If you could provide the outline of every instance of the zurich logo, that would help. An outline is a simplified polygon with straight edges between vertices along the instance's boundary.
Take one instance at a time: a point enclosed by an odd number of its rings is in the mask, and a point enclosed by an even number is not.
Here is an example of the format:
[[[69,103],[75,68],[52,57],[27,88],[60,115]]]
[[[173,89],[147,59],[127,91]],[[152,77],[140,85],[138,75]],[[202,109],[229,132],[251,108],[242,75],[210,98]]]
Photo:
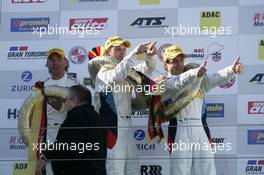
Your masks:
[[[143,140],[145,137],[145,132],[143,130],[139,129],[135,131],[134,134],[134,138],[137,140]]]
[[[24,71],[21,76],[21,78],[24,82],[28,82],[32,80],[32,76],[33,77],[31,72],[29,71]]]

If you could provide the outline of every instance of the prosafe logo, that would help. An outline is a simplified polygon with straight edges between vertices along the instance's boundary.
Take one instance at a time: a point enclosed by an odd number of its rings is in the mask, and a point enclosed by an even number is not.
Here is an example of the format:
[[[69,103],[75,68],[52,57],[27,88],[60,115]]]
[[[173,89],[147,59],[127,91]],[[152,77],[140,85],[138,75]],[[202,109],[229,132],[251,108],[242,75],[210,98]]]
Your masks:
[[[169,26],[164,24],[166,17],[139,17],[141,18],[137,18],[134,22],[132,22],[130,26],[140,28],[160,28],[167,27]]]
[[[162,166],[160,165],[141,165],[140,169],[141,175],[162,175]]]
[[[264,114],[264,101],[248,101],[248,114],[260,114]],[[263,115],[259,115],[261,116]]]
[[[23,3],[27,3],[25,4],[30,3],[43,3],[47,1],[48,0],[12,0],[11,3],[16,3],[18,4]]]
[[[263,170],[264,164],[264,160],[248,160],[247,163],[247,165],[245,169],[245,174],[264,174],[264,168]]]
[[[134,138],[139,141],[143,140],[145,138],[145,134],[144,130],[140,129],[137,129],[134,133]]]
[[[206,111],[207,117],[223,118],[224,116],[224,103],[206,103]]]
[[[263,85],[264,83],[264,73],[260,73],[256,74],[253,78],[248,81],[257,85]]]
[[[50,18],[48,17],[42,17],[38,18],[11,18],[10,27],[10,31],[13,32],[32,32],[37,30],[38,32],[41,29],[48,29],[48,26],[50,22]]]
[[[248,130],[248,144],[264,144],[264,130]]]
[[[218,29],[220,26],[221,28],[221,12],[219,11],[201,11],[200,14],[200,27],[201,31],[203,31],[209,28],[213,28]]]
[[[259,39],[261,40],[258,40],[258,59],[260,60],[264,60],[264,40],[263,39]]]
[[[11,46],[7,55],[7,59],[12,60],[24,60],[41,59],[46,59],[47,55],[47,51],[46,50],[40,51],[39,50],[35,51],[30,51],[29,47],[27,46]]]
[[[253,21],[253,26],[255,27],[259,27],[257,28],[261,27],[264,27],[264,12],[257,12],[254,14]]]
[[[85,48],[78,46],[74,47],[69,51],[69,58],[72,63],[77,64],[82,64],[87,58],[87,52]]]
[[[142,5],[149,5],[160,4],[160,0],[139,0],[139,4]]]
[[[28,170],[27,172],[28,167],[28,163],[14,163],[13,166],[13,175],[28,175]]]

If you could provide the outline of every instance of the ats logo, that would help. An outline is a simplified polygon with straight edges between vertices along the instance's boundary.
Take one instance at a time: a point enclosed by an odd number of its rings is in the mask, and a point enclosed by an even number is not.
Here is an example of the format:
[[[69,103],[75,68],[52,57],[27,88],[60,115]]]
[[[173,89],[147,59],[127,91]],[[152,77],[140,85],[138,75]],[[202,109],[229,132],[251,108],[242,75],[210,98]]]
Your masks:
[[[161,45],[158,50],[157,53],[158,58],[162,61],[163,60],[163,56],[166,48],[172,45],[173,44],[168,43],[164,43],[166,44]]]
[[[141,175],[162,175],[162,166],[160,165],[141,165],[140,170]]]
[[[108,23],[107,25],[108,18],[71,18],[69,21],[69,29],[72,30],[85,30],[92,31],[94,30],[99,31],[103,30],[107,27]]]
[[[205,56],[204,52],[205,54],[205,49],[203,48],[194,48],[192,53],[187,54],[187,58],[192,58],[200,60],[204,60]]]
[[[12,0],[11,3],[43,3],[47,1],[48,0]]]
[[[255,13],[253,19],[253,26],[256,27],[264,27],[264,12],[261,13],[257,12],[259,13]]]
[[[23,142],[22,137],[16,136],[11,136],[9,142],[10,147],[8,148],[11,150],[23,150],[28,148],[26,146]]]
[[[234,76],[233,78],[226,83],[226,84],[218,86],[221,88],[224,89],[231,88],[229,87],[233,86],[234,82],[235,84],[236,79]]]
[[[248,130],[248,144],[264,144],[264,130]]]
[[[264,60],[264,40],[263,39],[259,39],[261,40],[258,40],[258,59],[260,60]]]
[[[264,174],[264,168],[263,170],[264,164],[264,160],[248,160],[247,165],[245,169],[245,173],[248,174]]]
[[[168,25],[164,25],[164,20],[165,22],[166,17],[139,17],[141,18],[137,18],[130,26],[134,27],[143,28],[159,28],[168,27]]]
[[[248,114],[264,114],[264,101],[248,101]]]
[[[249,80],[249,82],[259,85],[263,85],[264,83],[264,73],[259,73],[257,74],[253,77],[253,78]]]
[[[48,29],[49,24],[50,22],[50,18],[48,17],[42,17],[38,18],[11,18],[10,29],[11,32],[32,32],[38,30],[40,30],[40,28],[44,29]]]
[[[201,31],[203,31],[209,28],[213,28],[218,29],[220,26],[221,28],[221,12],[219,11],[204,11],[200,12],[200,27]]]
[[[223,118],[224,116],[224,103],[207,103],[206,106],[206,111],[207,117],[218,118]]]
[[[41,59],[46,59],[47,57],[47,51],[29,51],[29,47],[27,46],[11,46],[7,55],[7,58],[10,60],[24,60]]]
[[[72,63],[76,64],[80,64],[84,62],[87,58],[87,53],[86,49],[82,48],[84,47],[77,46],[73,48],[69,51],[69,58]]]

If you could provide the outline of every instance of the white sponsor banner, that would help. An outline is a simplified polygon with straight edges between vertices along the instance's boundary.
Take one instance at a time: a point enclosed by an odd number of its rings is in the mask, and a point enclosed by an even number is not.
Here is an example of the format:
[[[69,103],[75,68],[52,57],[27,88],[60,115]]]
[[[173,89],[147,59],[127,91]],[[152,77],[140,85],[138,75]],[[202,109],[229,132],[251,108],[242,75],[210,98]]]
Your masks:
[[[227,126],[223,125],[219,126],[213,125],[215,126],[210,125],[212,126],[209,126],[211,133],[211,142],[213,146],[212,148],[215,153],[215,156],[224,155],[233,155],[237,154],[237,128],[234,126]]]
[[[102,11],[84,11],[66,12],[61,12],[60,23],[61,24],[57,26],[60,36],[61,39],[76,39],[81,40],[79,39],[100,38],[107,38],[113,35],[117,35],[117,12],[115,11],[106,10]]]
[[[2,10],[4,12],[32,12],[49,11],[58,11],[59,9],[59,1],[45,0],[5,0],[2,2],[4,7]]]
[[[262,94],[240,94],[242,95],[238,95],[238,102],[237,106],[238,116],[238,123],[243,124],[264,124],[264,95]]]
[[[0,112],[0,128],[18,128],[18,121],[19,113],[21,106],[23,103],[24,99],[0,99],[0,103],[1,107]]]
[[[241,154],[237,155],[237,174],[241,175],[245,175],[252,174],[257,175],[264,174],[264,154],[260,153],[262,154],[253,154],[247,155]]]
[[[119,3],[119,9],[153,9],[170,8],[177,8],[178,6],[178,0],[165,0],[167,1],[159,0],[128,0],[124,1],[120,0]]]
[[[46,66],[47,51],[52,48],[54,47],[58,47],[58,41],[51,40],[53,41],[12,41],[0,42],[0,48],[1,46],[0,54],[2,55],[1,60],[0,69],[3,70],[22,70],[26,69],[31,70],[47,70]]]

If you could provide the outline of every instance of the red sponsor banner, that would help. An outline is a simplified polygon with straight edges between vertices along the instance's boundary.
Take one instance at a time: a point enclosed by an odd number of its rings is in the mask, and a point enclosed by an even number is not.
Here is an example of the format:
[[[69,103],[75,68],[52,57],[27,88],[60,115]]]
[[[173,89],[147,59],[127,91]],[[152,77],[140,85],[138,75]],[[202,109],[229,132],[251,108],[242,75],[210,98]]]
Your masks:
[[[72,30],[102,30],[106,28],[107,26],[107,24],[108,18],[71,18],[69,21],[69,29]]]
[[[264,114],[264,101],[248,101],[248,114]]]

